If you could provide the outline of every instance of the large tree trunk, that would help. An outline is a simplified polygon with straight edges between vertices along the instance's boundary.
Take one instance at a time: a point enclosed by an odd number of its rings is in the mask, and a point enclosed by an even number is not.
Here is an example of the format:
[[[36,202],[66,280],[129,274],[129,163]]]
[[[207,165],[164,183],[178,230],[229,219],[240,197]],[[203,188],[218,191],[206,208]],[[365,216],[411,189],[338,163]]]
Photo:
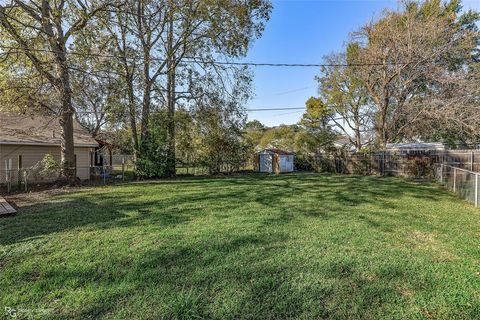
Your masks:
[[[151,93],[152,83],[150,75],[150,63],[151,45],[150,41],[151,31],[147,26],[144,31],[143,19],[142,15],[144,14],[144,2],[139,0],[137,3],[137,17],[138,31],[140,34],[143,52],[143,96],[141,117],[141,135],[140,142],[141,148],[149,139],[149,124],[151,101]]]
[[[174,177],[176,174],[176,162],[175,129],[175,104],[176,100],[175,91],[175,70],[175,58],[173,52],[173,17],[170,17],[168,36],[167,42],[168,50],[167,75],[167,154],[165,175],[168,177]]]
[[[144,55],[144,67],[143,65],[144,73],[144,78],[143,87],[144,85],[143,94],[142,108],[141,129],[141,135],[140,144],[142,145],[149,140],[149,122],[151,102],[151,90],[152,84],[150,78],[150,54],[147,50]]]
[[[66,41],[63,36],[63,32],[60,26],[56,28],[60,33],[53,48],[58,50],[54,53],[59,71],[59,84],[61,95],[61,110],[60,125],[62,130],[61,135],[61,165],[63,178],[64,176],[69,184],[76,184],[76,168],[74,148],[73,121],[74,109],[72,101],[72,93],[69,70],[66,59]],[[50,40],[52,44],[54,41]]]
[[[166,171],[165,173],[167,177],[174,177],[176,174],[176,155],[175,132],[175,104],[176,100],[175,93],[175,69],[173,66],[168,72],[168,81],[167,86],[168,94],[167,107],[168,111],[167,118],[167,148]]]
[[[61,116],[59,121],[62,129],[61,134],[61,162],[62,174],[67,180],[70,184],[74,184],[76,179],[76,167],[74,149],[73,124],[73,111],[70,105],[70,109],[62,112]],[[66,97],[64,103],[65,103],[64,108],[68,105],[67,99]]]
[[[131,136],[133,151],[133,162],[136,163],[139,157],[139,146],[137,129],[136,114],[135,105],[135,101],[133,85],[133,81],[129,76],[127,87],[128,85],[128,104],[129,118],[131,130]]]
[[[380,115],[380,118],[376,127],[376,131],[377,143],[380,148],[385,148],[386,146],[386,139],[385,120],[385,119],[383,115],[384,114]]]
[[[355,132],[355,142],[357,151],[360,151],[362,147],[362,143],[361,136],[360,127],[357,125]]]
[[[144,94],[142,106],[141,132],[140,145],[143,146],[148,141],[149,137],[149,123],[151,99],[150,97],[151,85],[145,81],[144,86]]]
[[[373,98],[378,107],[379,111],[375,123],[375,132],[377,144],[379,148],[385,148],[388,141],[387,126],[387,116],[389,105],[389,97],[386,89],[383,93],[383,97],[379,98],[380,97],[373,96]]]

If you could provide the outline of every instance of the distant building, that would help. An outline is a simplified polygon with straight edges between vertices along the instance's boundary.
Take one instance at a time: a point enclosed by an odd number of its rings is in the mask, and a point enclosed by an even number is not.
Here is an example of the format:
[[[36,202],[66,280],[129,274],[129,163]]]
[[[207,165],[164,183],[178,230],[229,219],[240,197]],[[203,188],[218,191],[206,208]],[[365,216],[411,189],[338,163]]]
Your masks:
[[[354,151],[356,150],[354,146],[348,137],[342,136],[338,136],[333,143],[333,146],[337,149],[344,149],[350,151]]]
[[[60,162],[61,158],[60,140],[61,128],[57,118],[46,116],[37,116],[23,115],[8,113],[0,113],[0,182],[5,181],[6,161],[11,164],[12,170],[17,171],[21,169],[33,167],[44,158],[46,154],[51,154],[56,161]],[[77,121],[74,121],[74,145],[76,174],[78,178],[84,180],[90,178],[90,168],[94,162],[95,148],[98,148],[98,144],[90,135]]]
[[[294,153],[279,149],[275,148],[271,148],[269,149],[264,149],[256,153],[255,161],[255,165],[256,171],[261,172],[277,173],[292,172],[294,171],[294,160],[295,156]]]
[[[386,146],[386,150],[389,151],[399,151],[403,152],[416,151],[441,151],[445,150],[445,146],[443,143],[439,142],[413,142],[411,143],[387,143]]]

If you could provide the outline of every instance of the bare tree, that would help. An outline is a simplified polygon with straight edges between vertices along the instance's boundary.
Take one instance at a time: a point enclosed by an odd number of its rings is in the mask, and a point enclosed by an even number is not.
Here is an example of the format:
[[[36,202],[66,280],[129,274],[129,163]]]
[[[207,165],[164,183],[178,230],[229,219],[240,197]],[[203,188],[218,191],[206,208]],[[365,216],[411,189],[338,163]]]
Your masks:
[[[427,1],[421,4],[407,3],[402,12],[387,11],[380,20],[368,24],[353,35],[353,41],[361,47],[357,58],[354,62],[360,65],[358,73],[376,109],[375,128],[378,146],[383,146],[387,143],[397,141],[408,136],[415,136],[414,125],[435,113],[435,117],[450,114],[443,109],[450,107],[457,108],[453,104],[445,103],[442,108],[435,107],[434,96],[453,94],[459,98],[462,90],[457,93],[444,89],[458,85],[458,77],[466,78],[462,71],[477,45],[478,33],[473,26],[478,15],[467,14],[462,16],[459,15],[460,6],[457,0],[445,4],[439,1]]]

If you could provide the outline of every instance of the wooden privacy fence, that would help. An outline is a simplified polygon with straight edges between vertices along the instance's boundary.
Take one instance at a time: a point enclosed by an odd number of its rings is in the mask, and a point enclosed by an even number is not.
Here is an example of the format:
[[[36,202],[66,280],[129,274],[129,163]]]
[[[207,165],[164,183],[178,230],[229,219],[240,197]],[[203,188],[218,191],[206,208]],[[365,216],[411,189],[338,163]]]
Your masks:
[[[480,172],[480,150],[443,150],[439,151],[419,150],[413,150],[391,151],[388,150],[371,153],[360,153],[352,154],[346,153],[330,154],[316,154],[314,160],[315,164],[319,166],[319,171],[331,171],[339,173],[360,174],[368,175],[373,174],[418,177],[434,177],[436,165],[443,164],[452,166],[474,172]]]
[[[327,163],[326,168],[333,169],[336,173],[368,174],[374,174],[432,178],[448,189],[466,200],[475,204],[475,208],[480,206],[480,150],[446,150],[438,151],[410,150],[401,152],[385,151],[367,154],[323,154],[317,155],[316,161]]]
[[[382,152],[376,156],[380,164],[380,168],[384,174],[407,176],[434,177],[436,165],[441,164],[448,165],[474,172],[480,172],[480,150],[449,150],[433,151],[411,150],[404,152]]]

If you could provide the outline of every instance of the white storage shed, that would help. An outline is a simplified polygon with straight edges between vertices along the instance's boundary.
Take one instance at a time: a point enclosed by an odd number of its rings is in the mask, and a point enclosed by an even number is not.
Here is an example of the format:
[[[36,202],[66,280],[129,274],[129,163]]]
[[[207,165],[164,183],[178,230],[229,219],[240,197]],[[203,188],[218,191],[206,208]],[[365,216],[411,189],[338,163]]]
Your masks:
[[[275,173],[294,172],[294,153],[279,149],[264,149],[256,154],[256,167],[257,171],[262,172]]]

